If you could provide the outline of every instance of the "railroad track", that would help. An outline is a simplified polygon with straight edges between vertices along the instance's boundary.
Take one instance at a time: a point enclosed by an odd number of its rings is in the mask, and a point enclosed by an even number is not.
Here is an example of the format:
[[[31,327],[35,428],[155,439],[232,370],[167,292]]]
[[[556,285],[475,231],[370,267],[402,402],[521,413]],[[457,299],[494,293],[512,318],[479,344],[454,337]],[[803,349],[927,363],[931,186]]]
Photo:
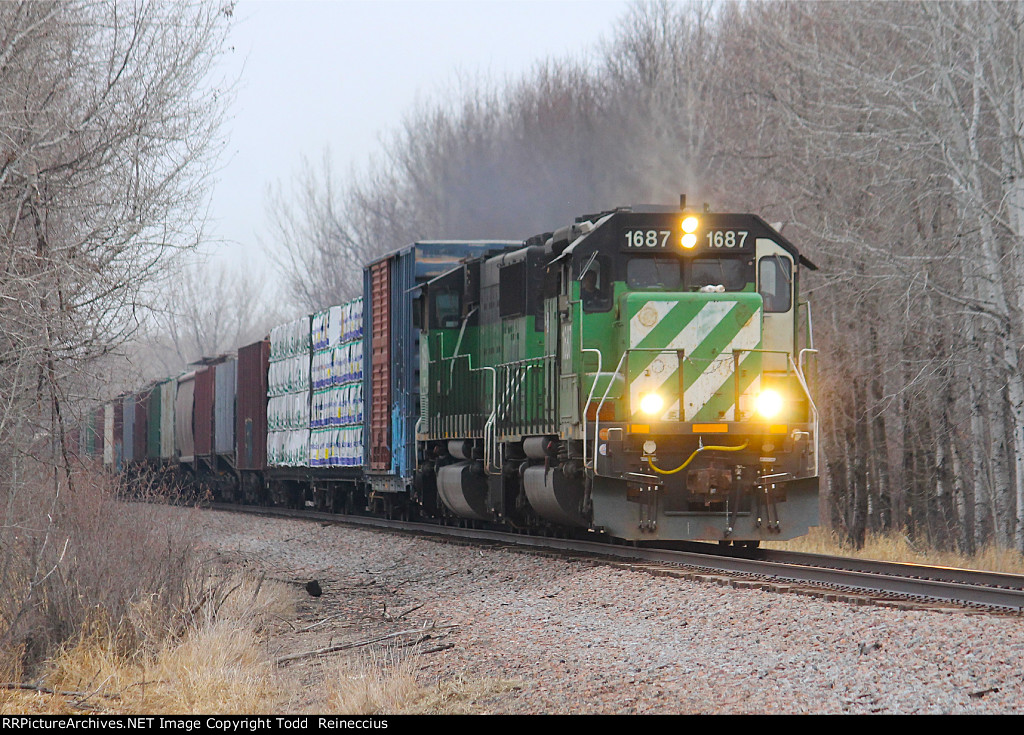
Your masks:
[[[1024,576],[952,568],[877,561],[761,549],[743,550],[700,544],[679,544],[671,549],[612,544],[605,541],[528,536],[514,533],[303,510],[219,504],[210,504],[212,509],[401,531],[464,541],[498,544],[533,552],[568,554],[589,559],[597,559],[654,574],[690,579],[740,588],[754,588],[819,597],[828,600],[913,609],[938,609],[1020,615],[1024,608]]]

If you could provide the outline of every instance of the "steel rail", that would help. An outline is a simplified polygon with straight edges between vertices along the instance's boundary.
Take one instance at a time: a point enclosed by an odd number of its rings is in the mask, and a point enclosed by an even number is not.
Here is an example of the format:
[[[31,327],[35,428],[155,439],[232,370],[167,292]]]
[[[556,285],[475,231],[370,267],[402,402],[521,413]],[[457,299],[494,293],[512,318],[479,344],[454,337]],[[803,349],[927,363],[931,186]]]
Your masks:
[[[795,583],[838,587],[850,590],[1012,610],[1024,610],[1024,576],[920,565],[869,561],[812,554],[758,550],[749,556],[727,551],[721,553],[710,545],[706,551],[668,549],[616,544],[601,540],[585,540],[523,535],[509,532],[464,528],[426,523],[390,520],[364,516],[348,516],[324,512],[214,504],[209,507],[219,510],[238,511],[270,516],[305,519],[475,541],[483,541],[537,550],[551,549],[590,556],[693,567],[725,573],[759,577],[774,583]]]
[[[773,550],[757,550],[754,558],[781,563],[805,565],[907,577],[914,577],[951,583],[1012,589],[1024,589],[1024,575],[983,571],[952,567],[931,566],[911,563],[871,560],[847,557],[837,557],[810,553]]]

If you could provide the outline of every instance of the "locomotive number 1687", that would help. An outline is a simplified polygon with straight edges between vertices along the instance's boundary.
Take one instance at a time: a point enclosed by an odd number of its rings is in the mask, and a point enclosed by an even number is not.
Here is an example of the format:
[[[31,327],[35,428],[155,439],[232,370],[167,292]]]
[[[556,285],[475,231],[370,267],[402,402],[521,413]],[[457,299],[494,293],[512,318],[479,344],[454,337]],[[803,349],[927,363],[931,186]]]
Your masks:
[[[707,248],[743,248],[746,239],[749,233],[747,231],[727,230],[716,230],[707,232]]]
[[[626,249],[634,250],[639,249],[664,249],[669,245],[672,232],[668,230],[651,230],[626,230],[624,233]],[[749,231],[729,230],[711,230],[706,232],[706,248],[711,249],[743,249],[748,235]]]
[[[648,248],[665,248],[672,233],[670,230],[629,230],[625,231],[626,247],[631,249]]]

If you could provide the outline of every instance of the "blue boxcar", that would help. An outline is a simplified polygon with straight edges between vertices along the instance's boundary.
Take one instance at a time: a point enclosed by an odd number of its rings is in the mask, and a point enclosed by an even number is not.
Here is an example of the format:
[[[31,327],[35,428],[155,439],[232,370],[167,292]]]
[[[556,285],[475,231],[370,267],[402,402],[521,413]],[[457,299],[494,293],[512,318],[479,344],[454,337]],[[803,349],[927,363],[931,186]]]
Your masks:
[[[419,413],[419,333],[414,324],[413,303],[417,286],[452,269],[464,259],[523,244],[519,241],[431,241],[417,242],[370,263],[364,269],[364,368],[363,372],[364,420],[364,463],[369,481],[375,491],[403,492],[411,484],[416,465],[415,448],[415,428]]]

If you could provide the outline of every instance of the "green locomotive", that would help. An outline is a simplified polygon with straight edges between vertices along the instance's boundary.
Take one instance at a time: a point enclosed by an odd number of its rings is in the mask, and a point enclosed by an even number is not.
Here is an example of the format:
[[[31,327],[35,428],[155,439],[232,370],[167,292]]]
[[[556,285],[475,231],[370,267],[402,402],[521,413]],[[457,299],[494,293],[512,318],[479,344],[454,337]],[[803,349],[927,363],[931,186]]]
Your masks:
[[[745,545],[799,536],[818,523],[818,420],[805,369],[812,350],[809,309],[799,296],[799,269],[814,267],[787,239],[756,215],[697,212],[665,207],[635,207],[580,217],[570,226],[465,261],[419,287],[416,304],[420,339],[420,413],[416,428],[417,467],[413,498],[428,511],[518,528],[556,527],[588,530],[631,541],[708,540]]]

